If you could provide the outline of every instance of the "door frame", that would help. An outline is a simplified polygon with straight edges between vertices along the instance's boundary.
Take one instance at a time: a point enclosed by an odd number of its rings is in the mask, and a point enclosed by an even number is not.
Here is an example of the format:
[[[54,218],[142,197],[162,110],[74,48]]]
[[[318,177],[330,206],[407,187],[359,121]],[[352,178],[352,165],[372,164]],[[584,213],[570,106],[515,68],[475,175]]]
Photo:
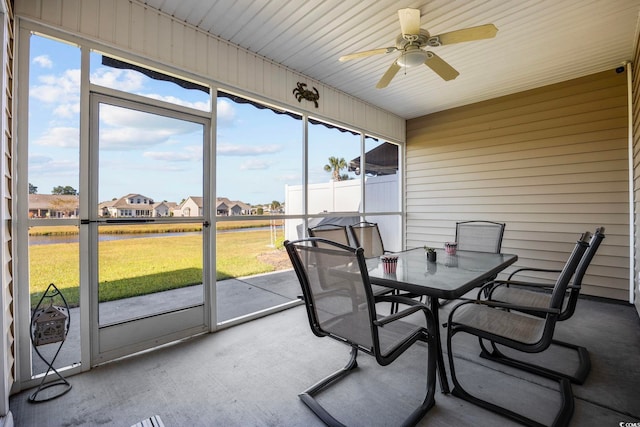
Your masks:
[[[211,134],[211,114],[130,94],[92,85],[89,94],[89,132],[87,156],[81,156],[80,167],[80,179],[88,184],[88,204],[81,210],[80,235],[81,278],[87,278],[86,283],[81,283],[89,297],[88,311],[89,319],[90,367],[121,357],[194,335],[212,330],[213,324],[211,314],[215,299],[215,266],[212,266],[210,254],[211,240],[215,240],[215,235],[212,231],[211,202],[210,198],[211,154],[209,139]],[[203,216],[185,219],[160,220],[156,222],[202,222],[203,256],[203,304],[115,324],[99,326],[98,279],[98,226],[107,223],[107,219],[98,217],[99,141],[99,107],[102,103],[170,118],[197,123],[203,125]],[[83,276],[83,266],[87,269]]]

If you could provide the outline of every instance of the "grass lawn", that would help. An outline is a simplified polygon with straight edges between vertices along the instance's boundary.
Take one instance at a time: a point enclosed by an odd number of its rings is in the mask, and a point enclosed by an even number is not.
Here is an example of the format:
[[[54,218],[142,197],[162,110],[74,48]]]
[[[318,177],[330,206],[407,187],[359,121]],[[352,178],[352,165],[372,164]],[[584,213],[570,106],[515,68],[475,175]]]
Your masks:
[[[202,283],[202,239],[200,235],[173,236],[169,233],[166,237],[136,238],[99,242],[99,298],[101,302],[124,298]],[[247,276],[272,271],[281,268],[290,268],[281,240],[279,249],[270,247],[270,230],[257,230],[217,234],[217,280],[234,277]],[[36,304],[50,283],[55,283],[72,307],[78,304],[79,266],[79,248],[77,243],[63,243],[30,246],[30,274],[32,307]]]

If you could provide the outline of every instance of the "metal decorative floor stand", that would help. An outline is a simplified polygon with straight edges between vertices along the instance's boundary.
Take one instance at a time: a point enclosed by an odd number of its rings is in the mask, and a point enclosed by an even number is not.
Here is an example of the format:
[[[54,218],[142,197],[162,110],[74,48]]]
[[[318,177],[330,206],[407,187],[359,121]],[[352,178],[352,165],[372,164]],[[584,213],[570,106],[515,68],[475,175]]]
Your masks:
[[[72,386],[53,366],[69,331],[70,321],[69,308],[66,300],[63,295],[55,285],[51,283],[46,290],[37,305],[33,311],[31,323],[31,338],[34,349],[38,356],[44,361],[48,368],[35,392],[29,396],[29,401],[35,403],[43,402],[51,400],[61,396],[68,392]],[[40,345],[59,343],[56,351],[51,361],[47,361],[38,348]],[[60,387],[62,388],[53,394],[49,394],[44,398],[38,398],[38,394],[42,391],[54,387]],[[45,384],[50,372],[53,372],[58,378]],[[57,296],[62,302],[62,306],[54,305],[54,300]]]

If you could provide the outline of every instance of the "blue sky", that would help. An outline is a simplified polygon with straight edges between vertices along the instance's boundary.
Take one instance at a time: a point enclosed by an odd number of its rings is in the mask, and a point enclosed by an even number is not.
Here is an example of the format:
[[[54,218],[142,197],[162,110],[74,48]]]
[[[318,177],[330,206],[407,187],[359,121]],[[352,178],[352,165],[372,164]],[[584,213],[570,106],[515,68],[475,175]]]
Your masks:
[[[102,104],[100,112],[99,163],[99,198],[103,201],[133,193],[140,193],[157,201],[164,200],[179,202],[187,196],[202,196],[202,126],[192,123]],[[217,196],[253,204],[268,203],[274,200],[284,202],[285,185],[299,185],[302,181],[302,122],[285,115],[280,115],[245,104],[237,104],[226,98],[218,98],[217,103],[217,157],[216,170]],[[29,182],[38,187],[38,194],[50,194],[52,187],[69,185],[79,190],[79,137],[80,49],[38,36],[32,36],[31,51],[29,153]],[[100,55],[92,53],[90,78],[93,83],[202,110],[209,111],[209,95],[201,91],[184,89],[172,83],[156,81],[133,71],[105,67],[100,64]],[[344,157],[347,162],[360,154],[359,137],[315,124],[309,131],[309,183],[329,182],[331,175],[323,170],[329,156]]]

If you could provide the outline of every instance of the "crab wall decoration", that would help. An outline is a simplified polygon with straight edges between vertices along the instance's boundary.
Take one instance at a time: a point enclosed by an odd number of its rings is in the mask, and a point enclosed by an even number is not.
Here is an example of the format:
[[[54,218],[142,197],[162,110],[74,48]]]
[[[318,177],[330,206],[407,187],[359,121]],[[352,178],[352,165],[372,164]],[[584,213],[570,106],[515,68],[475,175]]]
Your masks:
[[[306,88],[308,86],[304,83],[297,82],[297,87],[292,91],[299,103],[303,99],[313,102],[316,108],[318,108],[319,91],[313,86],[313,91]]]

